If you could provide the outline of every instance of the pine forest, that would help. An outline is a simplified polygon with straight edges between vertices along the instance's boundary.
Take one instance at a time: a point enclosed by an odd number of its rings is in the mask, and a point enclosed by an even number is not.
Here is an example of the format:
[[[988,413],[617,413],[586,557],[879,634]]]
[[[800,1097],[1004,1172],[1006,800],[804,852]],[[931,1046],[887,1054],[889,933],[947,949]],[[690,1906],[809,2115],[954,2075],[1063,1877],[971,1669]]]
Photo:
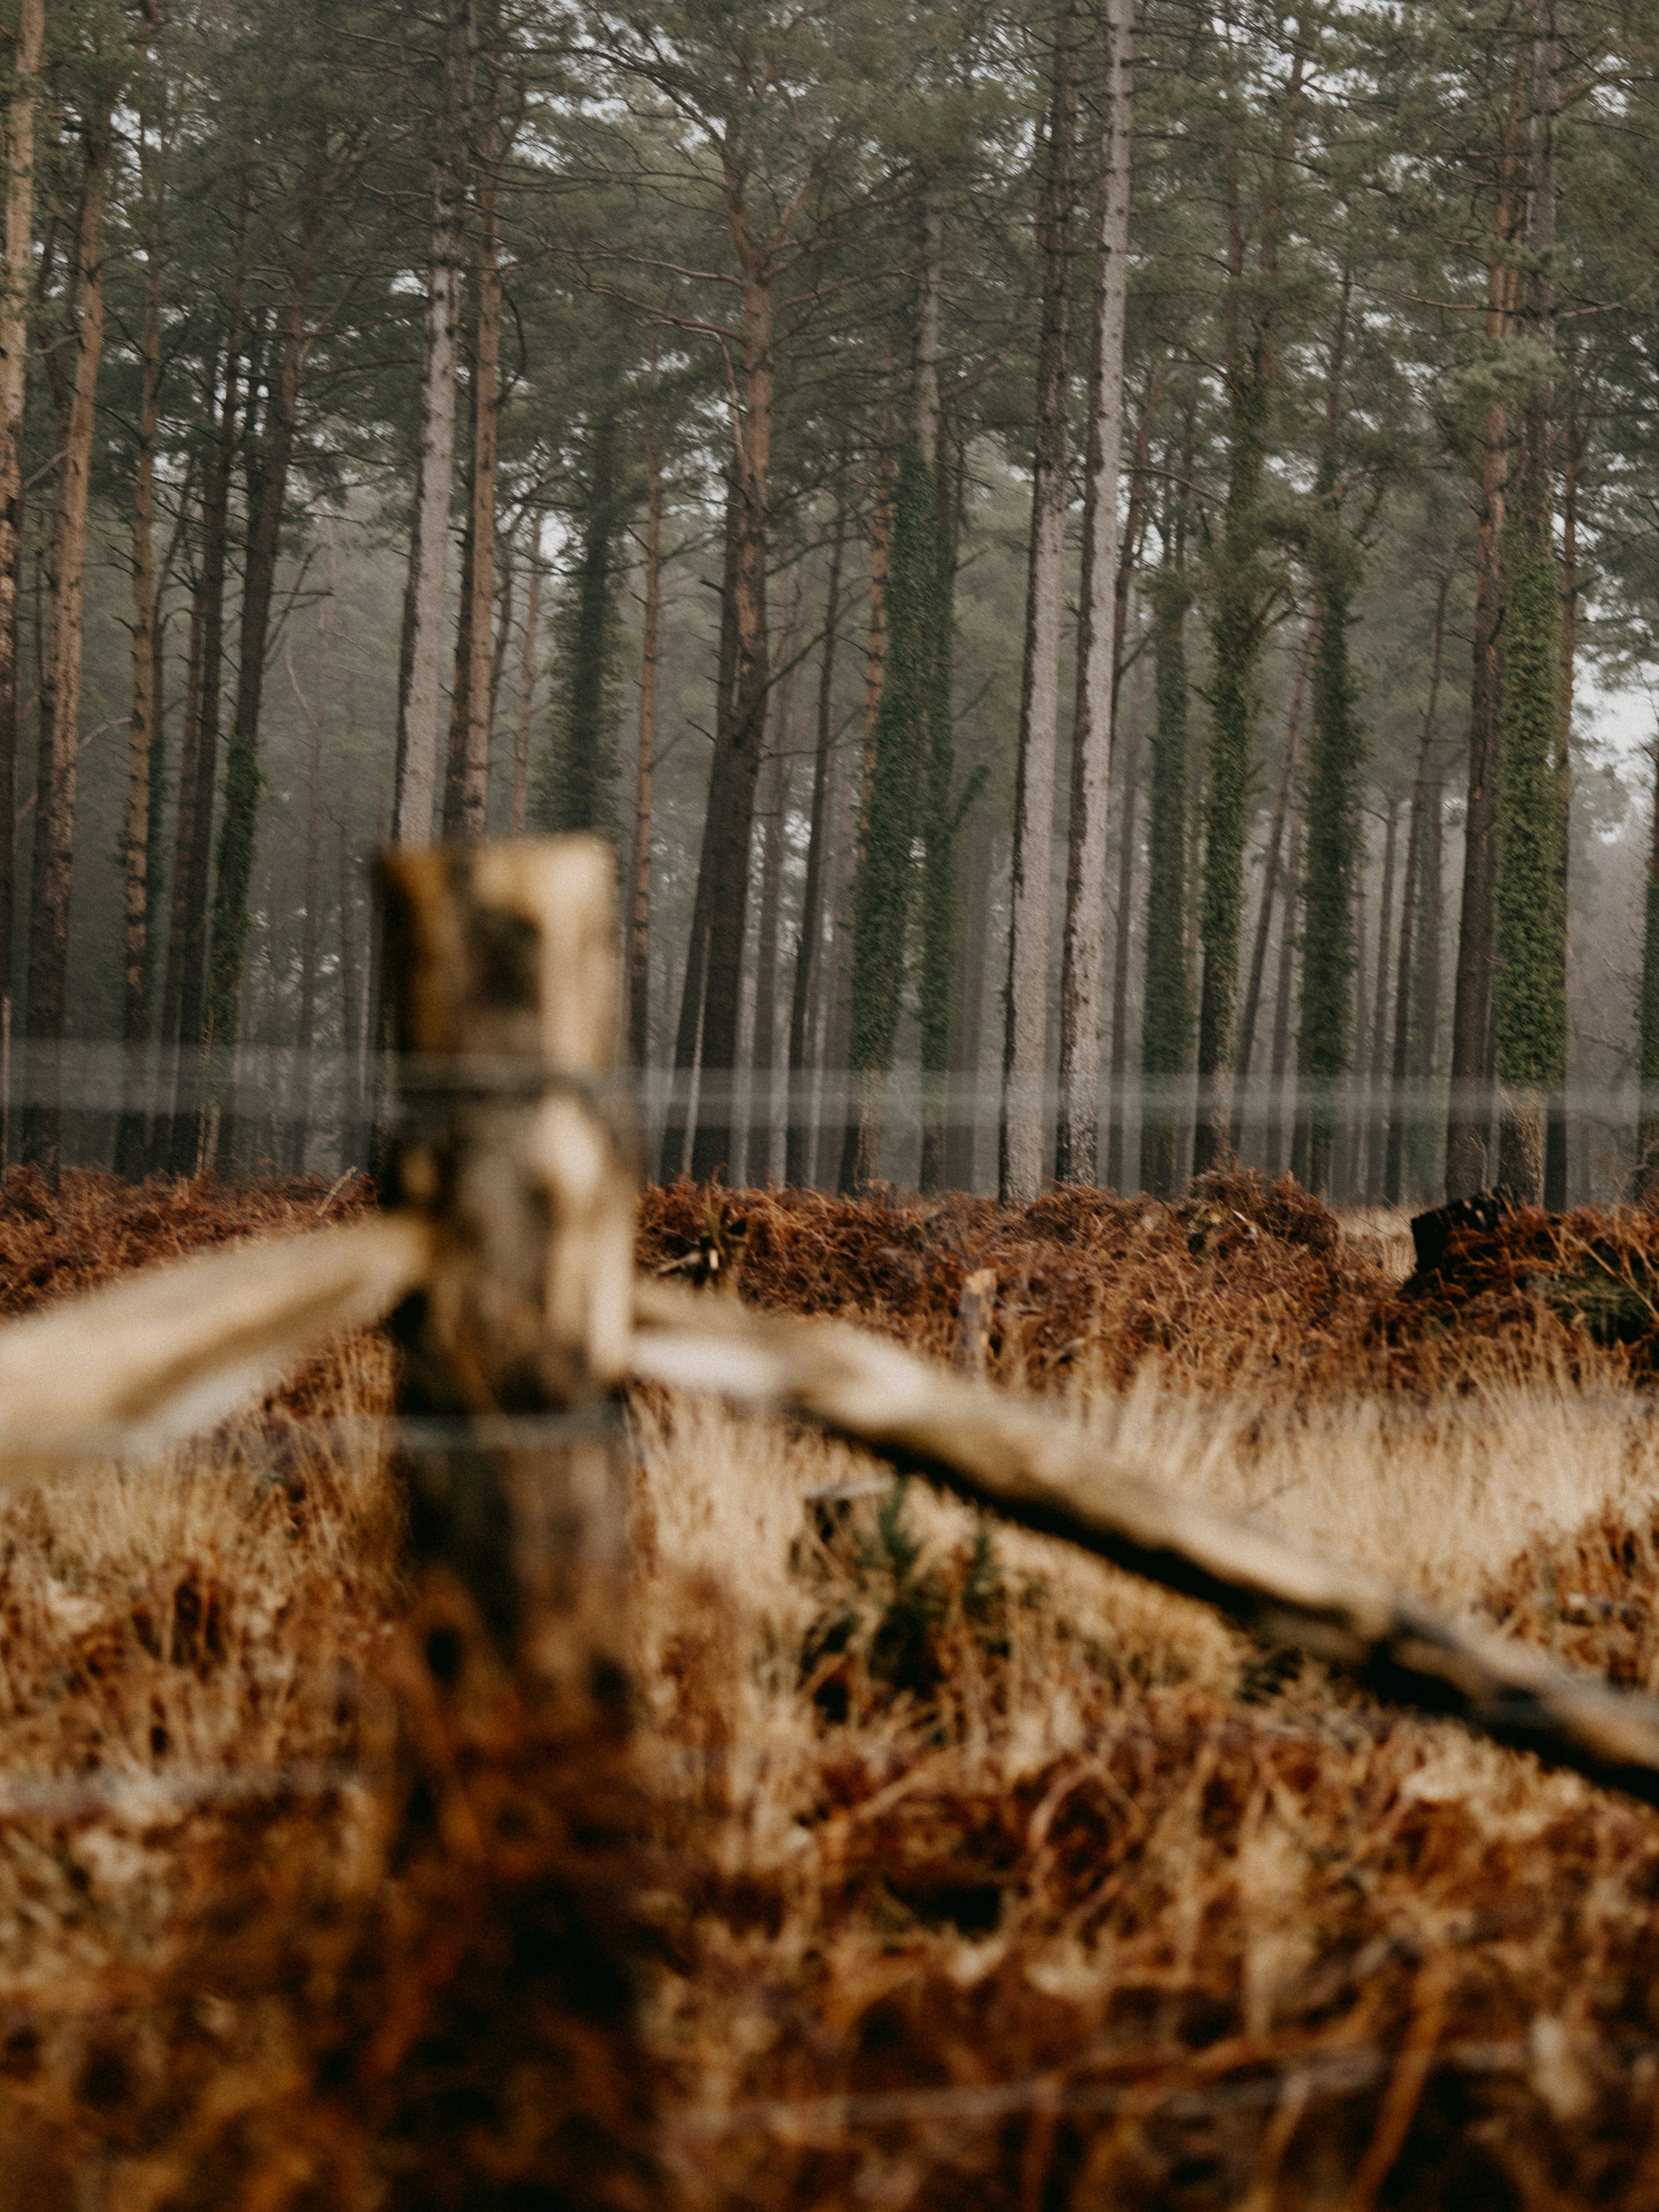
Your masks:
[[[1343,1204],[1434,1202],[1500,1183],[1553,1206],[1639,1198],[1659,1176],[1659,826],[1644,718],[1659,653],[1658,9],[1647,0],[1353,0],[1282,9],[1251,0],[667,0],[647,10],[532,0],[11,1],[4,11],[5,224],[0,337],[0,763],[14,822],[0,876],[0,1133],[5,1160],[146,1173],[340,1171],[373,1164],[384,1101],[373,854],[386,844],[583,830],[614,845],[621,887],[625,1035],[653,1174],[741,1183],[979,1190],[1030,1202],[1048,1178],[1165,1194],[1233,1158]]]

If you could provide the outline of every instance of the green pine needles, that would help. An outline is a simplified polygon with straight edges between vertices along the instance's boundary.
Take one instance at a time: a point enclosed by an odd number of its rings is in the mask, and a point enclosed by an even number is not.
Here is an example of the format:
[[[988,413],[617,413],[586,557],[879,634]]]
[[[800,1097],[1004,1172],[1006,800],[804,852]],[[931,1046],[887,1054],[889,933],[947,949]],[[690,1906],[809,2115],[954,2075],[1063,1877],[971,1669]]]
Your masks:
[[[1310,552],[1320,605],[1320,637],[1313,685],[1313,729],[1304,813],[1306,839],[1303,892],[1303,956],[1298,1051],[1301,1111],[1306,1133],[1310,1189],[1322,1196],[1328,1190],[1340,1081],[1348,1069],[1353,976],[1357,960],[1353,900],[1360,848],[1358,817],[1359,781],[1366,756],[1357,716],[1347,642],[1358,561],[1332,517],[1310,534]]]
[[[1191,594],[1173,568],[1157,570],[1148,586],[1152,597],[1156,714],[1151,754],[1146,966],[1141,1049],[1143,1090],[1141,1179],[1154,1195],[1169,1196],[1176,1188],[1181,1089],[1190,1042],[1191,1025],[1185,966],[1188,720],[1188,674],[1183,623]]]
[[[1547,1093],[1565,1078],[1568,1034],[1563,951],[1565,931],[1559,872],[1561,789],[1558,765],[1560,636],[1559,580],[1553,550],[1511,526],[1505,547],[1508,586],[1499,742],[1499,848],[1496,890],[1497,951],[1494,1017],[1496,1072],[1504,1086]],[[1648,932],[1653,928],[1650,889]]]

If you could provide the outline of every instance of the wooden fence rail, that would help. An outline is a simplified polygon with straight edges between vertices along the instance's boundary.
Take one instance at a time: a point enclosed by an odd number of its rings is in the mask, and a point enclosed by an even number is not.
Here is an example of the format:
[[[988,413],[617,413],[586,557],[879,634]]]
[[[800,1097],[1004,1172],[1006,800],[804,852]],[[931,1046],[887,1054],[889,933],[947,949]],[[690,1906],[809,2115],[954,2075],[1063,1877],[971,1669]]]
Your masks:
[[[632,1145],[604,1101],[616,999],[614,903],[608,853],[589,840],[394,854],[383,868],[399,1041],[409,1079],[386,1208],[377,1218],[161,1267],[0,1329],[0,1474],[25,1478],[69,1455],[135,1455],[221,1419],[339,1330],[391,1315],[404,1354],[403,1412],[463,1425],[461,1449],[410,1450],[417,1541],[463,1579],[496,1635],[555,1677],[601,1679],[619,1652],[624,1589],[623,1469],[600,1420],[629,1375],[807,1418],[1009,1517],[1220,1608],[1261,1635],[1344,1668],[1387,1696],[1464,1719],[1491,1735],[1659,1804],[1659,1703],[1559,1667],[1528,1648],[1459,1626],[1373,1577],[1176,1491],[1103,1449],[1082,1428],[849,1326],[762,1316],[726,1297],[635,1277],[631,1261]],[[500,1419],[574,1413],[595,1418],[567,1440],[544,1426],[525,1443]]]

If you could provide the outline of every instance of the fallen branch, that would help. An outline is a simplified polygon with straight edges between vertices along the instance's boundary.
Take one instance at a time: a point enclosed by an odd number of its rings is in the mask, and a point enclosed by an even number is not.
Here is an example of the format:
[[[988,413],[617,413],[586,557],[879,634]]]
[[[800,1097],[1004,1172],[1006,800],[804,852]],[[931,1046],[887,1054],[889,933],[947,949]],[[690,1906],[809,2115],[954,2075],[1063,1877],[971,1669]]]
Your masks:
[[[0,1329],[0,1476],[17,1480],[46,1462],[69,1457],[142,1455],[213,1425],[269,1389],[302,1358],[344,1330],[375,1322],[425,1277],[431,1238],[426,1224],[410,1214],[386,1212],[350,1224],[235,1246],[152,1268],[27,1316]]]
[[[751,1407],[799,1413],[1033,1530],[1067,1540],[1170,1589],[1209,1602],[1267,1641],[1297,1648],[1341,1668],[1387,1698],[1458,1717],[1497,1739],[1659,1805],[1659,1703],[1558,1667],[1529,1648],[1455,1624],[1363,1571],[1308,1553],[1265,1528],[1170,1489],[1111,1455],[1081,1428],[923,1361],[850,1325],[760,1315],[730,1298],[640,1279],[635,1290],[635,1373],[677,1389],[713,1390]]]

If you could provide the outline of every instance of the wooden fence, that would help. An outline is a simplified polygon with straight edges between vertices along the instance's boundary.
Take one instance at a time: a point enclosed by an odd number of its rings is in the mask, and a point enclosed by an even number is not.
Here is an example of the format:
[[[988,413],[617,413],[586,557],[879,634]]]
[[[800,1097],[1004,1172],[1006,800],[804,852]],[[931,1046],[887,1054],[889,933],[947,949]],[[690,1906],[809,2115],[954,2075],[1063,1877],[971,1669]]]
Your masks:
[[[1659,1803],[1659,1703],[1563,1668],[1524,1646],[1468,1630],[1369,1575],[1166,1487],[1152,1470],[1111,1455],[1066,1419],[1013,1400],[981,1380],[985,1316],[965,1310],[957,1373],[853,1327],[765,1316],[723,1296],[639,1278],[631,1260],[637,1143],[611,1088],[617,994],[615,900],[610,854],[597,842],[573,838],[392,853],[380,871],[399,1070],[400,1119],[380,1211],[370,1219],[156,1267],[0,1329],[0,1479],[24,1480],[72,1457],[131,1459],[213,1425],[341,1330],[388,1316],[402,1352],[400,1395],[416,1551],[460,1579],[501,1650],[567,1696],[624,1712],[625,1456],[617,1449],[622,1392],[634,1376],[807,1419],[1006,1516],[1216,1607],[1259,1635],[1341,1667],[1388,1697],[1462,1718],[1498,1739]]]

